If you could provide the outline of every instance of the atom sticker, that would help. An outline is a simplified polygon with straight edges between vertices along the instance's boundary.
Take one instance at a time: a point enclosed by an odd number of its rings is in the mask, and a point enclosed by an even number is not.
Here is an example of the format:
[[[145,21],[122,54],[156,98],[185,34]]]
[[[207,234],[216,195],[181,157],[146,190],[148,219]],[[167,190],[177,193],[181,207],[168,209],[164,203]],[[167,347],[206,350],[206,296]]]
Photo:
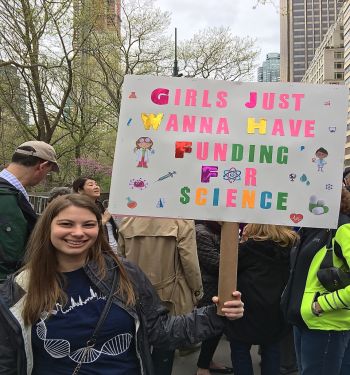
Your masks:
[[[141,178],[137,179],[132,179],[129,181],[129,185],[131,188],[132,189],[136,189],[143,190],[147,188],[148,186],[148,182],[145,180]]]
[[[236,181],[240,181],[241,179],[241,174],[242,172],[233,167],[229,168],[231,169],[225,170],[224,169],[223,179],[232,183]]]

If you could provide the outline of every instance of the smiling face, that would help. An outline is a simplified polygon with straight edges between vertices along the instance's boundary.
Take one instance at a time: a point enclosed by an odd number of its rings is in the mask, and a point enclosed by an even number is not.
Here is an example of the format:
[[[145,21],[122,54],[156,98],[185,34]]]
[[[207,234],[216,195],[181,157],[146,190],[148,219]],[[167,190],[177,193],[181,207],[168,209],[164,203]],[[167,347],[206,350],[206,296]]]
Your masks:
[[[56,254],[58,262],[59,268],[62,272],[72,271],[81,267],[85,264],[89,251],[95,242],[98,235],[99,229],[97,218],[91,211],[85,208],[74,206],[70,206],[59,212],[59,213],[53,220],[51,224],[51,233],[50,237],[52,245],[56,250]]]
[[[80,192],[78,193],[87,195],[90,198],[94,200],[98,199],[100,196],[100,188],[96,181],[91,179],[87,179],[84,184],[83,188],[78,190]]]

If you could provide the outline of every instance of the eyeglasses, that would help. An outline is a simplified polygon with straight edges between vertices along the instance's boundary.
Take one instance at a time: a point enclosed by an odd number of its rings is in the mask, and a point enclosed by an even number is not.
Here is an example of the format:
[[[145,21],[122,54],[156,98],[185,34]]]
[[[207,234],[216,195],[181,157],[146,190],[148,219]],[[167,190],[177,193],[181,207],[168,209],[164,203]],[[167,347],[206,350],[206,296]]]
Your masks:
[[[140,142],[152,143],[152,140],[150,138],[146,137],[144,138],[139,138],[137,142],[142,143]]]

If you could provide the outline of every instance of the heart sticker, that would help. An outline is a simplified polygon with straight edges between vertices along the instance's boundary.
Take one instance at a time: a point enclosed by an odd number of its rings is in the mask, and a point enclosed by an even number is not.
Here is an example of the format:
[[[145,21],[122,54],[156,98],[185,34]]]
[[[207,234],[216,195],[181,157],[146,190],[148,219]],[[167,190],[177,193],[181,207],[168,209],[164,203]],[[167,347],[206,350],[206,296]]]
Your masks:
[[[290,219],[295,223],[296,223],[300,222],[303,218],[303,215],[302,214],[298,214],[294,213],[290,215]]]

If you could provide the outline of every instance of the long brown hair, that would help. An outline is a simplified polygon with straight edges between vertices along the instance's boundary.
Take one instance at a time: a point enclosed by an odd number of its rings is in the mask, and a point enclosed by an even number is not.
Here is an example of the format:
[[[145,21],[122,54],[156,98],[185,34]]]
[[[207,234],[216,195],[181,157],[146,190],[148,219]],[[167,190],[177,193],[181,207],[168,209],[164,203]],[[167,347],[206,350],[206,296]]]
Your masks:
[[[247,224],[244,228],[243,232],[243,236],[247,239],[252,239],[257,241],[261,241],[270,240],[277,243],[283,247],[290,247],[294,244],[298,237],[298,234],[294,230],[289,227],[285,226],[268,224]]]
[[[130,279],[125,269],[120,261],[111,249],[103,234],[101,215],[96,204],[87,197],[83,195],[75,194],[70,194],[64,196],[58,197],[47,206],[37,223],[32,233],[28,242],[24,269],[29,271],[29,278],[28,291],[24,305],[23,318],[26,325],[32,324],[38,320],[43,311],[51,312],[57,302],[64,304],[67,302],[67,297],[63,291],[64,281],[63,275],[59,272],[56,251],[51,242],[51,224],[54,218],[64,209],[71,206],[85,208],[94,214],[97,218],[99,229],[97,239],[90,249],[87,257],[87,261],[93,261],[97,263],[99,276],[102,280],[106,276],[107,267],[104,255],[112,257],[119,268],[119,284],[116,293],[120,294],[127,305],[133,305],[135,302],[135,293]]]

